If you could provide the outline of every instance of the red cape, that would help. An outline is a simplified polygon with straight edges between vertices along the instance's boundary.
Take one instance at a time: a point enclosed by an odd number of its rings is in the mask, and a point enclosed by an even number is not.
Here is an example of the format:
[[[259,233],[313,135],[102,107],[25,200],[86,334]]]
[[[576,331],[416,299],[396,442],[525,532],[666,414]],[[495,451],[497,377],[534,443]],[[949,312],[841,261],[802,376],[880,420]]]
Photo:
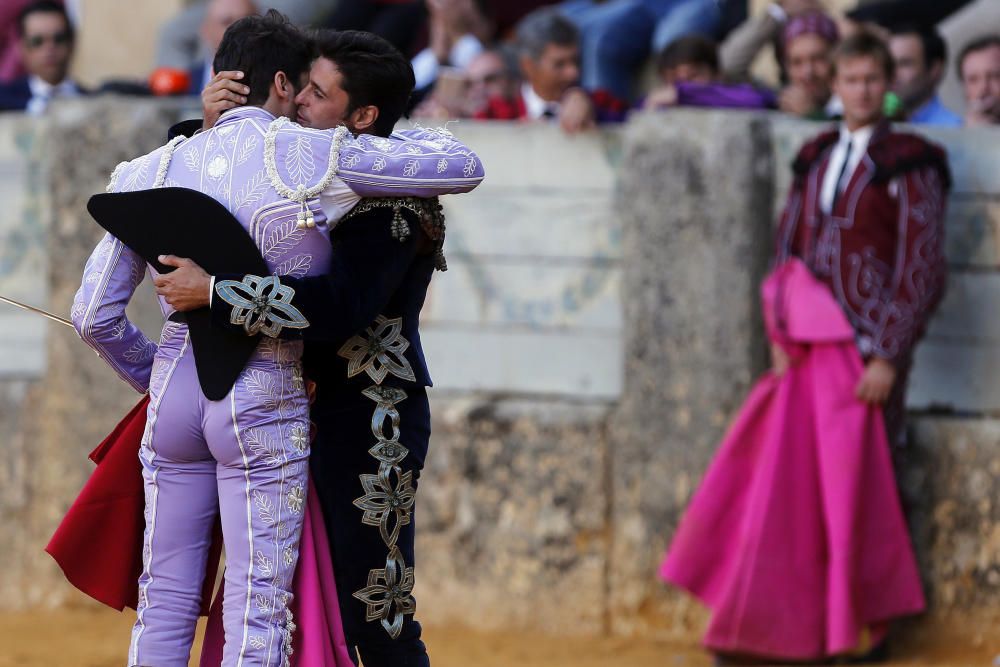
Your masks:
[[[144,528],[144,493],[139,450],[146,423],[146,413],[149,399],[146,395],[128,414],[89,456],[97,466],[62,521],[45,549],[57,562],[70,582],[78,589],[100,602],[120,611],[126,607],[137,608],[138,580],[141,575]],[[217,574],[222,544],[220,527],[217,523],[206,571],[202,600],[202,615],[207,615]]]

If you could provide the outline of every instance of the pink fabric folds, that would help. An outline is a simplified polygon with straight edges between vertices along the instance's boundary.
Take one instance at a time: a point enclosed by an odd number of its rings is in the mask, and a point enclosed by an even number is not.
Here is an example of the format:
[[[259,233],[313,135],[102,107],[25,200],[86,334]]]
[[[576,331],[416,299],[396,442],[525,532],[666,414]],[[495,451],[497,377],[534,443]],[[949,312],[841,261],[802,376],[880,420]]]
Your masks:
[[[868,632],[879,639],[888,620],[922,611],[925,604],[915,559],[898,497],[881,410],[858,401],[853,394],[864,368],[848,322],[832,295],[798,260],[791,260],[769,276],[762,289],[768,334],[790,352],[795,363],[780,379],[769,372],[754,387],[716,455],[675,534],[659,575],[666,581],[688,590],[711,609],[712,615],[704,642],[712,650],[788,660],[815,660],[856,650]]]
[[[298,562],[293,581],[293,599],[291,608],[296,628],[292,641],[293,652],[290,658],[290,667],[356,667],[350,657],[342,624],[331,556],[321,508],[310,477]],[[209,615],[200,663],[200,667],[220,667],[224,640],[221,602],[223,594],[221,587]]]

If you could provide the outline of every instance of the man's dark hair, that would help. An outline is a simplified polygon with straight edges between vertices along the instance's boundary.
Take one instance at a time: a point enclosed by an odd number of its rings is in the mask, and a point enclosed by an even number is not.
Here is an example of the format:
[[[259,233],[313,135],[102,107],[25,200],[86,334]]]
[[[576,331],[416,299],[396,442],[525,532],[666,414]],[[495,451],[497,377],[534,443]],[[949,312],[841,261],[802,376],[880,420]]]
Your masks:
[[[1000,34],[993,34],[978,38],[970,42],[962,49],[956,62],[957,72],[960,80],[964,80],[963,71],[964,62],[969,55],[995,47],[1000,48]]]
[[[70,40],[73,41],[75,34],[74,27],[64,6],[59,2],[52,0],[37,0],[24,7],[17,15],[17,30],[18,36],[22,38],[25,36],[27,19],[31,15],[43,13],[52,13],[61,15],[65,21],[66,27]]]
[[[519,54],[537,61],[542,55],[548,45],[552,44],[562,46],[576,46],[579,41],[579,33],[575,25],[561,14],[558,9],[551,7],[543,7],[525,16],[517,27],[516,38]]]
[[[852,59],[862,57],[870,57],[877,61],[881,66],[889,82],[894,79],[895,71],[895,65],[891,52],[883,39],[869,31],[863,31],[841,41],[835,48],[831,57],[834,73],[836,74],[839,62],[846,59]]]
[[[238,70],[244,73],[243,82],[251,89],[246,104],[258,106],[266,102],[275,74],[283,72],[296,90],[300,90],[302,75],[309,70],[314,54],[311,40],[298,29],[283,14],[271,9],[265,16],[248,16],[233,23],[226,31],[214,58],[213,67],[216,72]]]
[[[389,136],[406,109],[415,84],[413,69],[408,59],[387,40],[369,32],[320,30],[314,37],[317,55],[334,62],[342,76],[341,86],[348,96],[349,102],[348,113],[365,106],[376,106],[380,112],[371,132],[379,136]]]
[[[917,36],[922,44],[924,69],[928,69],[936,63],[940,63],[943,67],[947,60],[947,45],[935,26],[913,24],[895,26],[892,30],[892,36]]]
[[[657,71],[661,72],[685,64],[704,65],[708,67],[715,73],[719,73],[719,63],[718,50],[716,42],[705,36],[693,34],[679,38],[668,44],[657,57]]]

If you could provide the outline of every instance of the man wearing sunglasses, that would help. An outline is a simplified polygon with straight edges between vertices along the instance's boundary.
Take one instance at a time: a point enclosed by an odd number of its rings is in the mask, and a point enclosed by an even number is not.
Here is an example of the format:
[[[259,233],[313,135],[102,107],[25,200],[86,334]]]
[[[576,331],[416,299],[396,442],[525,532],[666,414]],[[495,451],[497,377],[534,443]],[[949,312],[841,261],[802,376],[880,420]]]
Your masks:
[[[51,0],[38,0],[28,5],[20,12],[17,25],[23,63],[28,75],[0,88],[0,111],[24,111],[34,115],[42,114],[53,99],[81,96],[84,91],[68,77],[74,46],[74,29],[62,4]]]

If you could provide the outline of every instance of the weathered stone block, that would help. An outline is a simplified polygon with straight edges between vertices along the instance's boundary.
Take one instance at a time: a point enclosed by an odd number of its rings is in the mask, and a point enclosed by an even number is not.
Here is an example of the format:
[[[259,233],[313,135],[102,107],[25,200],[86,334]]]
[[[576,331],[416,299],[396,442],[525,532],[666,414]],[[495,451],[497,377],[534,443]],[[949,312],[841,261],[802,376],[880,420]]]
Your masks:
[[[3,400],[0,418],[5,436],[0,440],[0,460],[13,462],[10,489],[1,496],[0,544],[8,545],[9,566],[0,571],[0,597],[7,608],[34,604],[55,604],[75,594],[42,549],[68,505],[88,476],[92,466],[86,456],[139,398],[71,330],[50,323],[46,343],[47,373],[37,381],[2,380]],[[84,263],[103,233],[86,212],[86,201],[92,194],[104,191],[110,173],[119,161],[136,157],[164,143],[168,127],[177,120],[177,108],[155,102],[138,103],[109,98],[98,101],[74,102],[57,106],[38,129],[44,133],[47,147],[40,168],[47,174],[49,217],[42,219],[50,271],[39,279],[49,281],[51,310],[66,316],[81,279]],[[154,340],[159,334],[160,317],[147,286],[129,312]]]
[[[665,593],[654,577],[666,542],[728,422],[763,363],[764,340],[758,310],[757,288],[769,258],[772,191],[771,139],[765,118],[744,114],[675,113],[666,124],[659,115],[645,115],[633,121],[626,134],[620,196],[624,203],[624,290],[626,375],[623,395],[609,430],[615,453],[610,463],[613,494],[609,613],[616,632],[649,631],[653,617],[669,618]]]
[[[934,416],[924,416],[912,420],[910,449],[903,455],[900,467],[900,489],[910,517],[913,538],[934,612],[946,612],[958,609],[991,609],[995,617],[1000,619],[1000,420],[990,419]]]
[[[435,398],[432,403],[435,418],[431,448],[418,490],[417,596],[421,616],[436,623],[457,622],[476,628],[537,630],[565,634],[595,634],[605,630],[609,487],[606,474],[609,452],[604,426],[607,407],[548,402],[488,401],[483,403]]]

